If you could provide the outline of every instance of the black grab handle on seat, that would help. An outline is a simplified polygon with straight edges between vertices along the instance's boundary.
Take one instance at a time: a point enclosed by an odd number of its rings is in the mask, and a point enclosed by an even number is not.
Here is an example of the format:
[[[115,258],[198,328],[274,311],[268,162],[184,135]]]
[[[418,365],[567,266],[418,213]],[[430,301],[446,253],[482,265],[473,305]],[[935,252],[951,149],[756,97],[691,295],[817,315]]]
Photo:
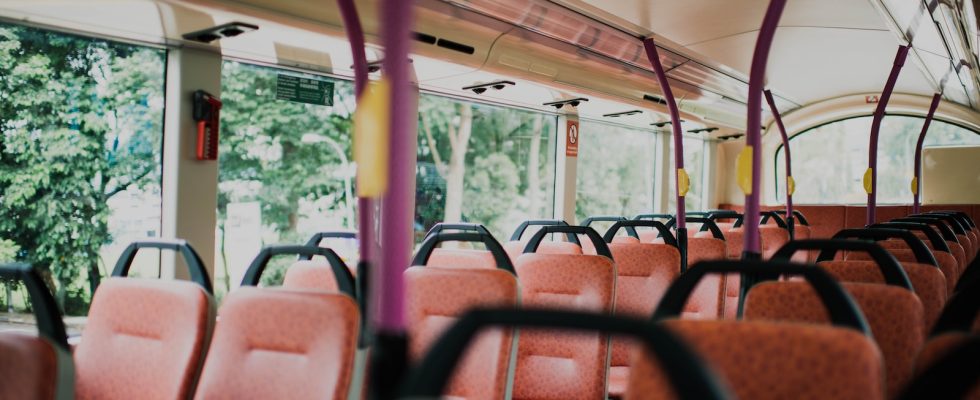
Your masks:
[[[530,240],[525,247],[523,253],[534,253],[547,234],[558,233],[564,233],[577,239],[576,235],[585,235],[592,241],[598,255],[605,256],[613,260],[611,252],[606,243],[598,233],[593,229],[589,227],[562,225],[553,225],[549,226],[543,226]]]
[[[707,366],[685,342],[665,328],[648,321],[593,313],[568,311],[497,309],[472,310],[459,319],[432,345],[422,361],[410,372],[399,398],[439,398],[443,393],[447,384],[467,347],[478,333],[492,327],[499,328],[532,329],[555,329],[592,332],[631,337],[644,344],[648,351],[654,354],[674,392],[681,399],[695,399],[718,400],[728,398],[727,392]]]
[[[566,221],[560,220],[528,220],[521,223],[512,235],[509,241],[519,241],[528,227],[531,226],[570,226]],[[566,237],[568,241],[577,245],[582,246],[576,235],[572,234],[567,234]]]
[[[963,225],[972,229],[977,227],[972,217],[968,213],[960,211],[944,210],[946,211],[930,211],[919,215],[952,215],[958,217]]]
[[[796,220],[796,221],[800,222],[801,225],[805,226],[809,226],[810,224],[807,219],[801,211],[797,210],[793,210],[793,215]],[[781,215],[786,215],[786,213],[784,209],[783,211],[779,211]]]
[[[947,242],[941,234],[941,229],[937,231],[934,225],[922,222],[913,222],[891,221],[890,222],[878,223],[870,225],[867,228],[875,228],[898,229],[923,232],[932,245],[935,250],[947,252],[951,252]],[[941,226],[943,224],[939,221],[933,221]],[[944,226],[951,235],[952,232],[949,228]],[[955,234],[953,241],[955,241]]]
[[[765,225],[771,218],[775,221],[777,226],[781,228],[788,229],[788,225],[786,221],[779,211],[764,211],[760,212],[761,218],[760,225]]]
[[[950,241],[960,243],[953,229],[943,221],[937,218],[917,216],[912,217],[906,217],[894,219],[888,222],[903,223],[920,223],[928,225],[939,234],[944,241]]]
[[[942,356],[907,384],[898,400],[943,399],[961,399],[970,398],[980,380],[980,367],[976,362],[980,357],[980,336],[976,335],[965,336],[962,342],[956,343]]]
[[[257,255],[249,266],[241,282],[241,286],[258,286],[262,274],[266,268],[268,263],[273,257],[283,255],[295,255],[303,257],[322,256],[328,261],[340,291],[355,299],[359,298],[355,288],[355,281],[353,276],[344,261],[331,249],[317,246],[295,245],[275,245],[264,247]]]
[[[685,220],[690,223],[701,223],[700,232],[710,231],[715,239],[726,240],[723,233],[720,228],[715,221],[709,218],[703,217],[686,217]]]
[[[964,226],[959,218],[953,215],[947,214],[913,214],[908,217],[921,217],[932,218],[940,220],[947,223],[957,235],[965,235],[967,230],[971,230]]]
[[[212,283],[202,260],[198,254],[189,243],[181,239],[158,239],[154,240],[146,240],[131,242],[121,254],[112,272],[111,276],[116,277],[127,277],[138,250],[145,249],[172,250],[181,254],[189,270],[191,280],[203,287],[208,294],[213,294],[213,290]]]
[[[23,282],[29,295],[33,312],[35,316],[38,330],[41,335],[63,350],[70,353],[71,349],[68,344],[66,330],[61,313],[52,294],[37,271],[31,265],[22,263],[0,264],[0,278],[19,281]]]
[[[774,279],[781,275],[792,275],[801,276],[807,280],[821,299],[827,309],[833,324],[853,328],[868,336],[872,335],[870,329],[858,306],[837,281],[821,268],[799,264],[778,261],[740,260],[701,261],[677,278],[664,294],[653,315],[655,321],[671,318],[676,318],[680,316],[688,299],[702,278],[709,273],[740,273],[764,279]]]
[[[673,228],[676,224],[676,217],[671,214],[665,214],[650,213],[646,214],[638,214],[631,219],[636,220],[652,220],[663,219],[667,220],[664,224],[669,228]]]
[[[873,242],[839,239],[808,239],[789,241],[772,256],[772,260],[789,261],[796,252],[810,250],[821,250],[816,262],[833,260],[836,254],[841,251],[859,251],[868,253],[881,272],[887,284],[902,287],[914,292],[913,287],[907,274],[897,259],[885,249]]]
[[[320,232],[316,233],[307,241],[306,246],[319,246],[321,242],[325,239],[333,238],[340,239],[345,239],[356,240],[357,236],[356,232],[340,231],[328,231],[324,232]]]
[[[620,216],[592,216],[588,217],[580,223],[580,226],[590,227],[593,222],[614,222],[628,221],[628,219],[624,217]],[[632,237],[638,238],[638,235],[636,231],[632,226],[626,226],[626,229],[628,234]]]
[[[488,229],[484,225],[475,223],[437,223],[426,233],[425,237],[428,237],[433,234],[449,230],[455,231],[483,233],[483,234],[492,235]]]
[[[488,233],[472,232],[435,232],[428,235],[421,245],[418,251],[412,261],[412,266],[425,266],[434,251],[438,245],[444,242],[476,242],[483,243],[487,249],[493,256],[497,267],[516,275],[512,262],[504,249],[496,239]]]
[[[921,239],[908,230],[887,228],[861,228],[859,229],[845,229],[840,231],[833,236],[833,239],[859,239],[872,240],[876,241],[890,239],[903,239],[915,256],[917,262],[932,265],[938,267],[939,265],[934,255],[924,243]]]
[[[665,244],[678,248],[677,238],[671,233],[670,228],[663,223],[658,221],[648,220],[621,220],[612,225],[603,236],[604,241],[611,244],[614,238],[620,229],[625,228],[630,236],[638,239],[639,237],[634,227],[652,227],[659,231],[659,237],[663,238]]]

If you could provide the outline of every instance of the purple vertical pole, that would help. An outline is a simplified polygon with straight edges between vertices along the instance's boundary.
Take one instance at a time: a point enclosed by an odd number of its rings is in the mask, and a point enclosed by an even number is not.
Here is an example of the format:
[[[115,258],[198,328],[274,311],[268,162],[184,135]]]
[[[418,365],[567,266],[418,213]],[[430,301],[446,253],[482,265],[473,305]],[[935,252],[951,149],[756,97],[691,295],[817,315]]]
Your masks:
[[[357,235],[359,247],[357,265],[358,303],[362,312],[361,341],[365,340],[369,331],[367,313],[368,308],[367,298],[369,277],[376,246],[376,241],[374,231],[374,199],[363,196],[358,198]],[[353,60],[353,66],[355,90],[355,99],[360,100],[369,81],[364,36],[358,13],[353,0],[338,0],[338,5],[341,13]]]
[[[870,189],[868,192],[867,215],[866,223],[869,225],[876,223],[876,196],[877,156],[878,140],[881,123],[889,100],[900,73],[908,54],[909,46],[900,46],[898,50],[890,73],[874,113],[871,129],[869,151]]]
[[[409,55],[414,0],[382,0],[379,6],[381,13],[381,40],[385,50],[385,58],[382,64],[384,79],[390,84],[389,109],[389,157],[387,190],[381,205],[381,252],[378,266],[372,274],[372,309],[378,312],[372,320],[377,330],[371,364],[370,399],[394,399],[395,391],[408,367],[407,352],[404,270],[410,265],[413,239],[417,137],[417,93],[411,80]]]
[[[933,97],[928,113],[926,117],[916,145],[914,156],[914,170],[913,174],[914,178],[913,205],[913,214],[920,213],[921,171],[921,156],[925,137],[942,97],[942,93],[936,93]]]
[[[787,0],[771,0],[759,32],[753,56],[750,72],[747,106],[748,113],[747,117],[746,146],[752,148],[752,167],[751,192],[745,196],[744,226],[744,241],[743,258],[760,258],[759,220],[760,216],[761,138],[761,99],[766,76],[766,66],[770,50],[779,21]]]
[[[770,90],[765,90],[764,94],[769,107],[780,133],[784,149],[785,159],[786,181],[786,217],[791,240],[795,237],[795,234],[792,194],[789,189],[790,181],[792,178],[790,145],[788,136],[779,111],[775,103],[774,99]]]
[[[677,105],[659,56],[654,40],[651,36],[643,41],[644,47],[648,58],[653,68],[667,104],[671,120],[672,136],[674,147],[675,171],[674,177],[675,181],[677,210],[675,217],[678,243],[681,255],[681,272],[685,271],[687,266],[687,238],[686,221],[685,198],[681,191],[681,186],[676,172],[684,168],[683,145],[683,140],[681,122]]]

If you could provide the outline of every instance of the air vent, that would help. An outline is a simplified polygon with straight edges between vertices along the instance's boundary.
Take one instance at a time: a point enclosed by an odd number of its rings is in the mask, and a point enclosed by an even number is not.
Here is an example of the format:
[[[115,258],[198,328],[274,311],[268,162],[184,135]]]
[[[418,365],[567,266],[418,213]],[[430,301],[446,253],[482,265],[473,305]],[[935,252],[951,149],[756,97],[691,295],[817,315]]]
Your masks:
[[[714,127],[709,127],[707,128],[695,129],[687,131],[690,133],[696,133],[694,134],[701,133],[710,133],[718,130],[720,128]]]
[[[472,46],[446,39],[437,37],[432,35],[420,32],[413,32],[413,37],[416,41],[431,45],[435,45],[442,48],[471,55],[475,53],[475,48]]]
[[[643,97],[644,100],[649,101],[660,104],[665,105],[667,104],[666,100],[662,97],[645,94]]]
[[[456,42],[439,38],[436,44],[439,48],[440,47],[459,52],[471,55],[475,53],[475,48],[471,46]]]
[[[414,38],[417,41],[428,44],[433,45],[437,43],[437,37],[427,34],[418,32],[413,32]]]
[[[746,135],[740,133],[740,134],[736,134],[723,136],[718,137],[719,140],[726,140],[737,139],[742,137]]]
[[[247,32],[254,31],[260,28],[256,25],[239,22],[232,22],[213,27],[184,34],[183,37],[185,40],[189,40],[207,43],[224,38],[232,38]]]
[[[614,113],[604,114],[603,117],[612,118],[616,118],[618,117],[634,115],[642,113],[642,111],[640,110],[628,110],[630,111],[626,111]]]
[[[544,103],[542,104],[545,106],[551,106],[557,108],[555,109],[560,109],[567,104],[572,107],[576,107],[582,102],[587,102],[590,100],[587,98],[583,98],[575,98]]]
[[[663,121],[649,124],[658,128],[662,128],[668,125],[672,125],[672,121],[668,120],[667,121]],[[679,121],[682,123],[687,122],[684,120]]]

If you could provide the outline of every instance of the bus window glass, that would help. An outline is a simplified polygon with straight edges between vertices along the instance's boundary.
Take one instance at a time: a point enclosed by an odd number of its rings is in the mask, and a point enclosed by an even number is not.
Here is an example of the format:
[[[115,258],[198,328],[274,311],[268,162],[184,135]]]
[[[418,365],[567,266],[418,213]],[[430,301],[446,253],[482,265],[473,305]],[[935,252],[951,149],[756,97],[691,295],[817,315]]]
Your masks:
[[[652,212],[653,205],[656,144],[657,134],[617,125],[607,124],[583,119],[580,123],[580,143],[578,156],[576,192],[576,216],[579,222],[589,216],[608,215],[631,217],[636,214]]]
[[[467,222],[484,224],[499,240],[505,240],[518,224],[527,219],[550,218],[553,214],[556,116],[512,108],[467,102],[430,94],[420,96],[419,111],[415,224],[416,242],[421,241],[425,232],[438,222]]]
[[[705,149],[705,141],[700,138],[683,137],[684,165],[690,181],[690,186],[685,198],[685,209],[691,211],[696,211],[704,209],[704,197],[706,193],[705,189],[704,168],[705,159],[704,155]],[[674,160],[673,143],[671,140],[671,150],[669,153],[669,158],[670,162],[668,166],[670,180],[667,212],[672,214],[676,212],[676,179],[674,171]]]
[[[869,135],[872,118],[868,116],[843,120],[816,127],[793,137],[790,142],[796,188],[793,201],[803,204],[862,204],[868,200],[863,187],[863,176],[868,164]],[[887,116],[882,123],[878,146],[878,192],[877,199],[879,203],[903,204],[912,201],[909,185],[912,176],[914,148],[924,120],[920,117],[902,116]],[[980,135],[954,124],[934,119],[924,142],[924,146],[963,145],[980,145]],[[777,150],[775,161],[777,198],[782,202],[785,198],[785,165],[783,148]]]
[[[70,332],[77,328],[75,322],[87,313],[96,276],[107,276],[124,247],[133,240],[158,236],[161,225],[161,194],[165,51],[0,23],[0,262],[20,261],[34,264],[52,284],[56,300],[65,313]],[[0,285],[0,302],[4,310],[22,314],[27,312],[26,293],[4,283]],[[135,261],[133,275],[158,276],[160,258],[153,252],[145,252]]]
[[[353,185],[355,169],[351,159],[351,114],[355,106],[352,83],[291,71],[225,61],[222,70],[221,138],[219,152],[219,177],[217,243],[214,275],[216,292],[222,293],[239,282],[250,261],[264,245],[281,243],[303,243],[317,231],[356,229],[356,202]],[[312,79],[306,85],[332,94],[326,105],[290,96],[296,78]],[[280,282],[285,268],[291,262],[288,257],[280,257],[266,271],[263,282],[269,284]],[[357,246],[352,243],[347,248],[334,248],[351,263]]]

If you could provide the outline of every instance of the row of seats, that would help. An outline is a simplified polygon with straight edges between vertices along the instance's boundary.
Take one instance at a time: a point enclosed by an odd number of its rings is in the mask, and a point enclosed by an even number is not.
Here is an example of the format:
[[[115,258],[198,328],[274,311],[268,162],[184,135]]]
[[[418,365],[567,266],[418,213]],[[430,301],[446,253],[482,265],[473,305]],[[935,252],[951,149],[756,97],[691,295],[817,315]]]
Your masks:
[[[430,233],[407,271],[410,357],[422,363],[439,338],[469,309],[487,307],[514,309],[559,308],[604,315],[660,319],[712,365],[740,397],[777,397],[805,393],[840,394],[834,390],[875,398],[896,397],[918,369],[949,352],[950,344],[970,343],[972,333],[961,333],[957,340],[930,341],[918,355],[932,324],[942,327],[947,289],[938,261],[917,267],[899,260],[895,253],[908,252],[919,261],[934,253],[919,237],[936,239],[937,231],[895,225],[839,234],[837,241],[793,241],[770,253],[774,259],[791,260],[803,253],[815,254],[821,268],[800,272],[825,271],[843,282],[844,301],[827,293],[826,284],[780,281],[759,274],[767,265],[702,263],[683,273],[678,243],[665,222],[616,218],[604,237],[588,227],[573,227],[559,222],[529,223],[523,226],[546,225],[527,240],[520,233],[503,247],[483,227],[471,225],[441,226]],[[135,244],[125,252],[111,278],[97,292],[90,323],[75,352],[76,384],[67,385],[81,398],[172,397],[235,397],[346,398],[358,369],[354,364],[362,314],[355,299],[365,294],[346,265],[331,250],[297,246],[264,249],[249,270],[242,284],[256,285],[269,259],[276,255],[324,256],[326,263],[300,261],[286,272],[285,290],[245,288],[230,293],[220,311],[221,320],[211,338],[214,305],[209,303],[210,282],[200,262],[186,244]],[[481,333],[453,373],[445,394],[465,398],[596,398],[644,393],[671,393],[656,362],[635,359],[637,341],[609,340],[608,335],[500,328]],[[807,330],[827,321],[860,332],[861,340],[832,340],[830,344],[850,343],[844,358],[863,369],[827,379],[836,384],[811,387],[802,377],[771,382],[767,392],[757,392],[761,384],[741,382],[759,372],[747,365],[724,364],[732,352],[714,344],[741,337],[761,354],[770,343],[754,341],[788,335],[803,326],[785,321],[806,322]],[[123,279],[137,249],[156,246],[183,252],[197,284]],[[738,289],[733,305],[743,321],[690,321],[689,307],[708,277],[743,276],[749,277]],[[782,362],[813,362],[813,354],[780,348],[785,355],[760,357],[761,368],[772,368]],[[964,297],[965,287],[976,284],[976,268],[953,265],[959,285],[948,302]],[[884,356],[884,365],[854,361],[869,340]],[[440,244],[454,241],[481,242],[487,250],[439,248]],[[876,369],[887,376],[883,387],[863,374]],[[713,219],[702,217],[712,240],[718,240]],[[161,324],[170,313],[184,312],[178,324]],[[565,234],[568,242],[545,242],[550,234]],[[858,305],[848,318],[839,303]],[[970,330],[978,325],[975,306],[970,314]],[[101,349],[103,359],[92,363],[92,349]],[[811,338],[793,348],[804,348],[821,341]],[[956,216],[976,236],[972,221]],[[780,263],[781,274],[793,271],[794,266]],[[588,237],[587,245],[574,243],[581,236]],[[964,249],[964,260],[977,258]],[[882,246],[853,240],[876,240]],[[656,237],[638,228],[653,228]],[[954,221],[944,216],[942,227]]]
[[[43,339],[40,346],[17,345],[26,339],[12,335],[0,335],[0,377],[11,380],[0,386],[0,398],[37,399],[139,399],[288,398],[294,399],[347,398],[350,391],[361,321],[353,281],[339,257],[329,249],[301,246],[282,246],[263,249],[246,274],[244,286],[227,294],[216,318],[211,283],[197,253],[184,241],[133,242],[123,253],[110,278],[97,288],[85,328],[77,345],[69,348],[62,321],[50,293],[32,268],[25,266],[0,268],[26,282]],[[254,287],[270,258],[280,255],[323,256],[334,265],[331,275],[340,291],[279,290]],[[150,248],[180,251],[193,281],[164,281],[126,277],[137,251]],[[44,351],[44,342],[57,344],[49,351]]]

